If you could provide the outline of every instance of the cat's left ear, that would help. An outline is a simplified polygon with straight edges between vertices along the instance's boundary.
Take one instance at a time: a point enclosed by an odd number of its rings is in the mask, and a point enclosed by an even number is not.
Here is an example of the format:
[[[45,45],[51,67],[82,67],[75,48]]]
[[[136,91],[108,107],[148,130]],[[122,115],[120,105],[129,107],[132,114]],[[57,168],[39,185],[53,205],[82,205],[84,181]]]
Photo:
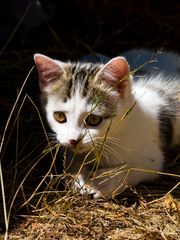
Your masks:
[[[42,91],[52,83],[60,79],[60,78],[64,72],[63,67],[61,66],[63,63],[59,61],[57,61],[44,55],[40,54],[36,54],[34,55],[34,59],[39,75],[39,81],[40,87]]]
[[[112,59],[107,63],[106,63],[100,71],[99,71],[97,76],[100,81],[106,81],[107,83],[121,94],[124,95],[125,90],[130,90],[131,84],[131,80],[130,69],[129,65],[127,61],[124,57],[117,57]]]

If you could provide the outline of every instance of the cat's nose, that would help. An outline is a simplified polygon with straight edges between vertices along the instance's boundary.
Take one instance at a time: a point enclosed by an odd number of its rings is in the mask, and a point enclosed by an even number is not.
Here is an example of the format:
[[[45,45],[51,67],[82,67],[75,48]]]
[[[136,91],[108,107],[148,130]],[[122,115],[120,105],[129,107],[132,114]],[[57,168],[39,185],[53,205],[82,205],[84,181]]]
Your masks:
[[[73,146],[77,146],[80,141],[80,139],[77,140],[73,139],[69,139],[69,143]]]

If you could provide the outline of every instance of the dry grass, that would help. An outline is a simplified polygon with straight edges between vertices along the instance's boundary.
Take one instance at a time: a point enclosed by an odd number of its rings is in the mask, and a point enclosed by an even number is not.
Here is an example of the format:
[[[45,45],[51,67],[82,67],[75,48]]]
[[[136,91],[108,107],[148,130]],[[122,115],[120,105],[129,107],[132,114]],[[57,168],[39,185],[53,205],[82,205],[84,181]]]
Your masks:
[[[60,54],[64,58],[73,58],[91,52],[100,52],[111,55],[118,55],[120,50],[140,46],[146,46],[158,48],[166,46],[170,49],[180,50],[178,34],[174,31],[179,24],[178,5],[171,8],[167,6],[163,8],[166,14],[161,22],[157,14],[149,15],[149,9],[153,9],[149,0],[143,3],[143,11],[133,2],[126,1],[126,10],[123,14],[119,12],[123,5],[106,1],[98,14],[97,5],[88,0],[86,5],[81,6],[92,18],[91,27],[89,21],[81,21],[91,34],[86,37],[82,26],[77,25],[77,32],[73,28],[59,33],[56,27],[52,28],[46,20],[45,27],[38,33],[39,28],[35,33],[37,46],[33,46],[35,41],[33,37],[28,37],[33,33],[23,39],[28,45],[20,45],[17,32],[26,16],[31,4],[27,8],[19,22],[0,52],[1,86],[1,95],[0,99],[1,115],[0,138],[1,142],[0,149],[0,180],[1,184],[0,205],[0,239],[18,239],[22,240],[41,239],[55,240],[60,239],[133,239],[151,240],[160,239],[177,240],[180,234],[180,204],[179,177],[180,167],[178,161],[170,171],[155,184],[141,185],[136,189],[127,190],[118,198],[113,201],[93,200],[86,196],[72,195],[70,191],[64,192],[63,183],[64,176],[57,147],[55,149],[48,137],[49,130],[45,123],[38,101],[37,78],[33,72],[29,75],[29,70],[33,64],[32,59],[33,52],[45,49],[45,53]],[[144,22],[144,15],[148,16],[146,20],[151,31],[142,38],[142,34],[145,30]],[[152,39],[149,35],[162,31],[162,35]],[[121,15],[122,25],[118,25],[117,16]],[[143,17],[143,19],[134,21],[134,15]],[[141,41],[137,43],[137,32],[139,32]],[[76,8],[79,9],[80,2],[76,1]],[[98,30],[93,27],[96,22]],[[170,33],[172,37],[172,43],[169,39]],[[167,38],[163,37],[167,31]],[[42,31],[45,38],[41,37]],[[176,168],[176,174],[172,172]],[[167,30],[163,33],[162,28]],[[103,17],[106,16],[107,23]],[[96,4],[101,5],[101,1]]]

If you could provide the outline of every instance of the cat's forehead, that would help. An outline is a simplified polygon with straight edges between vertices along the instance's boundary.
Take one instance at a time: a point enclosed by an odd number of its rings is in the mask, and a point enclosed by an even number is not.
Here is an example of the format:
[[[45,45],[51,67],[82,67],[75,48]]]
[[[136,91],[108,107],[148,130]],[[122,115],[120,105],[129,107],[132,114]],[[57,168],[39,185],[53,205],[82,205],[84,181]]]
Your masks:
[[[70,63],[70,62],[64,65],[64,73],[58,81],[49,86],[49,95],[54,95],[58,96],[59,100],[66,102],[78,93],[81,97],[81,98],[85,98],[89,96],[95,84],[96,75],[99,70],[100,70],[101,66],[101,64],[84,63]]]
[[[87,97],[89,91],[91,91],[95,81],[97,72],[100,70],[101,66],[100,64],[84,63],[71,63],[71,64],[68,70],[68,74],[66,75],[67,79],[66,79],[68,84],[69,81],[69,96],[71,96],[71,97],[78,91],[81,96],[83,97]]]
[[[87,74],[94,74],[95,72],[95,75],[104,64],[98,63],[94,64],[96,63],[86,62],[68,62],[67,64],[67,68],[71,73],[75,75],[78,74],[82,73],[86,75]]]

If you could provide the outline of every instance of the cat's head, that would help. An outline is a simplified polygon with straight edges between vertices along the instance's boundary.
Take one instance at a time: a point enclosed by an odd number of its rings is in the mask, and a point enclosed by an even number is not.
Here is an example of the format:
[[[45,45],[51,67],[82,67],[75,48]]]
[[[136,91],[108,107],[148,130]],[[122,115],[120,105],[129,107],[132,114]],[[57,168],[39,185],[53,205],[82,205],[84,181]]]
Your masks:
[[[67,62],[67,63],[55,60],[40,54],[35,54],[34,58],[39,75],[39,81],[43,105],[45,109],[48,122],[51,128],[56,134],[56,138],[61,144],[77,150],[82,151],[92,148],[96,142],[102,140],[106,135],[112,121],[117,115],[124,114],[124,108],[128,100],[131,93],[130,72],[128,62],[122,57],[115,57],[106,64],[85,63],[77,62],[78,63]]]

